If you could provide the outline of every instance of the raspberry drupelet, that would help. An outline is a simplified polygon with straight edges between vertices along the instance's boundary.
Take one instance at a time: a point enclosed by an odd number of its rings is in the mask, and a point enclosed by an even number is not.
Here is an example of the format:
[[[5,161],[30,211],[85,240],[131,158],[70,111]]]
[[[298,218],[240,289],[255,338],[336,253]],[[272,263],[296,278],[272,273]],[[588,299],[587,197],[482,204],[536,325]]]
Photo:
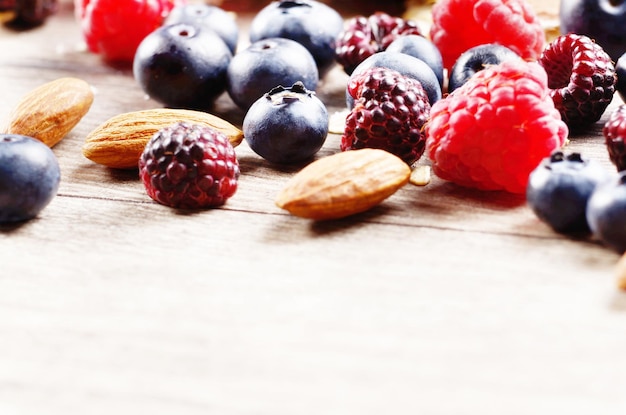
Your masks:
[[[478,72],[463,85],[445,98],[435,103],[431,109],[431,118],[427,126],[427,154],[431,161],[434,173],[441,178],[463,186],[485,190],[502,190],[520,194],[525,192],[529,174],[542,160],[565,143],[569,131],[550,98],[545,70],[537,63],[514,60],[495,65]]]

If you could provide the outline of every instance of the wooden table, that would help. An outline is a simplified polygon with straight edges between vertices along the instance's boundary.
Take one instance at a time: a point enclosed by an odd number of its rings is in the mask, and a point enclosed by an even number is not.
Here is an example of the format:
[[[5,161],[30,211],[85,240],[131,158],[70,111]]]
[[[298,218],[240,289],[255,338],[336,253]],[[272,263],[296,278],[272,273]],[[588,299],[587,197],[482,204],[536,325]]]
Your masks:
[[[591,239],[573,239],[554,233],[534,216],[521,197],[467,190],[435,178],[427,187],[407,186],[372,211],[344,220],[319,223],[292,217],[274,205],[275,195],[298,168],[272,166],[253,153],[244,142],[237,150],[242,172],[238,193],[222,208],[186,214],[154,203],[147,197],[135,171],[114,171],[83,158],[81,148],[87,132],[118,113],[160,106],[145,98],[129,70],[110,67],[85,51],[69,6],[40,28],[19,32],[0,27],[0,114],[5,115],[30,89],[62,76],[79,76],[96,88],[94,105],[77,127],[54,148],[63,172],[58,196],[37,218],[19,226],[0,227],[0,414],[166,414],[345,415],[349,414],[536,415],[626,414],[626,297],[616,289],[614,271],[619,255]],[[570,146],[610,167],[600,130],[609,112],[587,135],[572,137]],[[345,76],[337,67],[324,80],[318,93],[332,113],[342,110]],[[216,113],[240,126],[244,114],[224,95],[217,104]],[[339,151],[339,136],[331,133],[319,157]],[[609,111],[622,102],[616,98]]]

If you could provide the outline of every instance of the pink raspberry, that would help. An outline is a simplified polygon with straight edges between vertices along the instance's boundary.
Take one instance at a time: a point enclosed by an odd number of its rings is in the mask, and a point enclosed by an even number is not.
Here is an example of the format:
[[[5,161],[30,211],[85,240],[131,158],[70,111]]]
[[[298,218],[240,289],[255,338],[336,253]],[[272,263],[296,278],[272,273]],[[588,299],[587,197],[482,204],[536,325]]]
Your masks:
[[[456,60],[462,53],[475,46],[491,43],[498,43],[511,49],[526,60],[536,60],[540,55],[543,49],[545,41],[545,35],[539,20],[526,0],[440,0],[432,7],[432,15],[433,23],[431,27],[430,36],[433,42],[440,49],[445,68],[450,69]]]
[[[539,64],[516,60],[489,67],[477,73],[465,84],[443,99],[435,103],[431,109],[431,118],[426,128],[427,135],[426,150],[435,174],[441,178],[463,186],[487,190],[503,190],[519,194],[524,193],[530,173],[542,160],[565,143],[568,133],[568,129],[550,97],[546,72]]]

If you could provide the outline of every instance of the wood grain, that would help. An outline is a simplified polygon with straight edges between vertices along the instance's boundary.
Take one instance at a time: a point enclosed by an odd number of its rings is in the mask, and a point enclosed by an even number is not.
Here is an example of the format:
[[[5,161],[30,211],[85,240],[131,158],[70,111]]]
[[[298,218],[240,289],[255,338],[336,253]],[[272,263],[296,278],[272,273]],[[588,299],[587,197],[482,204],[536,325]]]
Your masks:
[[[108,67],[83,49],[69,8],[41,27],[24,33],[0,28],[0,116],[9,112],[20,97],[38,85],[62,76],[79,76],[93,85],[97,95],[91,110],[54,151],[61,163],[62,181],[58,196],[37,218],[24,224],[0,227],[0,413],[4,415],[57,414],[217,414],[294,415],[399,414],[620,415],[626,413],[626,297],[615,288],[614,268],[619,256],[596,241],[559,236],[537,220],[519,196],[465,190],[435,178],[427,187],[406,186],[374,210],[344,220],[319,223],[292,217],[273,205],[276,194],[300,166],[278,168],[263,161],[243,143],[237,149],[242,171],[239,191],[223,208],[191,213],[172,210],[151,202],[134,171],[114,171],[85,160],[80,150],[87,133],[112,115],[159,106],[144,97],[128,69]],[[317,92],[332,112],[343,109],[344,73],[333,69]],[[610,167],[599,130],[608,113],[589,133],[572,139],[571,145]],[[214,111],[239,126],[244,115],[223,95]],[[320,156],[339,151],[339,136],[330,134]]]

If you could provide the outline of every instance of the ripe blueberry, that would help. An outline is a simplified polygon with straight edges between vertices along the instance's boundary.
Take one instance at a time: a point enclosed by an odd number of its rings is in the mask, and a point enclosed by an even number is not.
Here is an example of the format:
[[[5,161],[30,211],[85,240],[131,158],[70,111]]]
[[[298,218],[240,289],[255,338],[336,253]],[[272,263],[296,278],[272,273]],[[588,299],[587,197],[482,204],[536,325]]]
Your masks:
[[[591,196],[588,202],[586,216],[590,227],[594,235],[607,245],[619,252],[626,252],[626,171],[618,173],[617,177],[597,187]]]
[[[312,157],[323,145],[327,136],[329,127],[327,109],[319,99],[300,82],[296,82],[291,88],[276,87],[259,99],[251,106],[244,119],[243,126],[244,137],[252,150],[270,162],[279,163],[293,163],[306,160]]]
[[[587,203],[591,195],[598,185],[608,180],[609,174],[601,165],[593,160],[582,157],[580,153],[565,154],[561,151],[555,151],[550,157],[546,158],[531,172],[528,183],[526,193],[527,202],[538,218],[549,225],[556,231],[562,233],[579,233],[590,232],[586,217]]]
[[[219,35],[229,48],[231,53],[235,53],[239,37],[239,28],[235,20],[232,15],[219,7],[206,4],[188,4],[175,7],[170,13],[162,25],[170,25],[182,23],[188,24],[194,26],[200,26],[212,30]]]
[[[375,67],[382,67],[394,70],[405,76],[418,80],[428,96],[429,102],[432,105],[442,97],[442,90],[436,75],[429,65],[420,59],[404,53],[383,51],[370,56],[357,66],[350,77],[350,80],[369,69]],[[346,91],[347,102],[348,108],[352,109],[354,102],[354,98]]]
[[[423,36],[417,35],[406,35],[404,36],[400,36],[389,45],[386,50],[388,52],[397,52],[404,53],[424,61],[433,71],[437,77],[441,88],[443,85],[444,72],[442,56],[437,47],[429,40]]]
[[[450,72],[448,84],[448,92],[452,92],[463,84],[472,76],[477,72],[482,70],[489,65],[496,65],[508,60],[521,59],[517,53],[507,47],[497,44],[484,44],[469,49],[465,52],[457,59]]]
[[[624,53],[617,61],[615,65],[616,74],[617,78],[616,89],[619,94],[622,101],[626,101],[626,53]]]
[[[60,170],[58,162],[52,150],[40,141],[23,135],[4,134],[0,136],[0,223],[18,222],[33,218],[49,203],[56,194],[60,183]]]
[[[152,98],[170,107],[197,109],[209,109],[216,98],[226,90],[226,72],[232,56],[228,47],[216,33],[201,27],[187,24],[176,24],[161,27],[146,37],[139,46],[133,62],[133,71],[135,78],[145,92]]]
[[[302,44],[313,56],[321,74],[325,73],[335,61],[335,40],[343,29],[343,18],[335,9],[323,3],[313,0],[283,0],[272,2],[262,9],[258,13],[253,19],[250,26],[250,41],[254,43],[260,40],[270,38],[287,38]]]
[[[305,47],[295,41],[284,38],[269,38],[252,43],[248,48],[236,53],[227,69],[227,90],[233,101],[242,109],[246,110],[258,99],[275,87],[280,85],[289,87],[300,80],[308,90],[316,90],[319,79],[319,73],[314,59]]]
[[[613,60],[617,60],[626,50],[626,26],[624,22],[626,11],[623,0],[559,0],[559,16],[560,30],[562,34],[573,33],[589,36],[607,52]]]

